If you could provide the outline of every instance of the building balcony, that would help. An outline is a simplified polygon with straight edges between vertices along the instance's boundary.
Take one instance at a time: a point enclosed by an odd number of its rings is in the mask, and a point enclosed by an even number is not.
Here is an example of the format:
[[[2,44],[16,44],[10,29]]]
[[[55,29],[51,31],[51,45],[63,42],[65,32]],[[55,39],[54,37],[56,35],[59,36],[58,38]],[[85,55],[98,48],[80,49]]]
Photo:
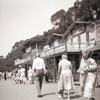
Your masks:
[[[23,59],[19,59],[15,60],[15,65],[23,64],[33,60],[33,59],[35,56],[37,50],[35,49],[34,49],[30,52],[26,53],[23,55]]]
[[[73,42],[75,43],[67,43],[67,47],[65,43],[59,44],[59,45],[55,47],[51,47],[50,49],[44,51],[44,50],[40,53],[41,57],[47,57],[52,56],[52,55],[61,53],[66,52],[80,52],[80,51],[92,48],[95,44],[93,43],[77,43]],[[27,54],[24,55],[23,59],[17,60],[15,61],[15,65],[17,65],[25,63],[29,61],[33,60],[34,56],[35,58],[36,50],[33,50],[31,53]]]
[[[22,64],[27,63],[27,62],[32,60],[32,59],[29,55],[29,57],[21,59],[15,60],[15,65],[18,65]]]
[[[41,57],[47,57],[52,55],[61,53],[66,52],[80,52],[80,51],[92,48],[94,45],[94,43],[67,43],[67,47],[65,43],[63,43],[58,46],[54,47],[53,47],[48,50],[44,51],[41,52]]]

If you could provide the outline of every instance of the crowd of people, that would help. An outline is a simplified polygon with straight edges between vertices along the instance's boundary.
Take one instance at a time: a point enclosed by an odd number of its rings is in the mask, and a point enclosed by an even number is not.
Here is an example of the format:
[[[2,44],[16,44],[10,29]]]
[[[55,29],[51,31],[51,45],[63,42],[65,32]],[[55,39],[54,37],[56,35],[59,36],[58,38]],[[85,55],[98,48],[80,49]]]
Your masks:
[[[92,58],[90,56],[88,51],[84,51],[83,54],[81,62],[80,67],[78,70],[78,71],[80,74],[80,92],[79,92],[81,96],[83,96],[87,98],[87,100],[95,100],[95,89],[97,77],[97,71],[98,67],[96,61]]]
[[[13,78],[12,77],[12,72],[4,71],[5,72],[0,72],[0,80],[3,79],[5,80]]]
[[[28,81],[29,79],[29,83],[32,84],[34,83],[34,76],[33,71],[31,67],[30,66],[27,74],[28,74],[28,77],[26,77],[25,70],[25,68],[20,65],[19,67],[10,72],[6,71],[2,72],[0,72],[0,80],[3,79],[5,80],[12,79],[14,84],[25,84],[27,79]]]
[[[79,69],[78,68],[78,73],[80,73],[80,88],[79,92],[80,96],[86,97],[87,99],[88,100],[95,100],[95,90],[97,75],[97,71],[98,67],[95,60],[92,58],[91,57],[89,52],[88,51],[84,51],[83,53],[82,51],[82,58]],[[66,58],[68,58],[67,55],[63,54],[61,60],[59,61],[58,68],[58,98],[64,98],[64,91],[67,90],[68,94],[68,100],[71,100],[70,93],[70,91],[74,89],[74,83],[72,71],[72,66],[71,62]],[[43,78],[43,74],[45,71],[45,66],[44,62],[42,58],[40,58],[39,53],[36,58],[33,62],[33,68],[35,76],[36,85],[37,87],[38,97],[42,97],[41,93],[42,85]]]
[[[84,51],[83,53],[82,51],[82,59],[80,65],[80,66],[77,72],[80,73],[80,80],[79,78],[80,83],[80,87],[79,92],[80,96],[86,97],[87,99],[88,100],[95,100],[95,88],[97,76],[97,71],[98,67],[96,61],[92,58],[90,56],[88,51]],[[68,100],[71,100],[70,93],[71,90],[74,90],[74,83],[72,71],[72,67],[73,67],[66,54],[63,54],[61,59],[58,64],[58,98],[64,98],[64,91],[67,90],[68,94]],[[29,83],[32,84],[35,82],[37,90],[37,97],[42,97],[42,92],[41,94],[43,80],[44,74],[45,76],[45,81],[49,82],[48,81],[48,78],[46,74],[47,74],[47,69],[45,65],[44,59],[40,57],[40,54],[38,53],[37,52],[36,57],[33,61],[33,65],[29,67],[29,70],[27,71]],[[25,84],[27,78],[26,77],[25,72],[25,68],[20,65],[19,67],[12,72],[6,73],[8,72],[0,73],[0,79],[3,78],[6,80],[7,78],[12,79],[15,84],[21,83],[19,84]]]
[[[21,83],[25,84],[26,78],[25,72],[25,68],[20,65],[21,66],[17,67],[19,68],[14,70],[12,76],[13,74],[13,78],[11,79],[13,79],[13,83],[18,84],[16,83],[20,83],[21,85]]]

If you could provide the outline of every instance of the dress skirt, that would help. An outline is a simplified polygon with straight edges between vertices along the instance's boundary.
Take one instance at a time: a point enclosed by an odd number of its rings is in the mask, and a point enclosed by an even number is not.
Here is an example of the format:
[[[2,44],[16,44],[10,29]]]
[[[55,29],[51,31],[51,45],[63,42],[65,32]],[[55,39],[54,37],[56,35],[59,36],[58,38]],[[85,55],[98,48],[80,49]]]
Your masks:
[[[74,85],[72,71],[70,70],[62,70],[61,72],[60,79],[58,81],[58,91],[63,90],[70,90],[74,88]]]
[[[95,96],[95,92],[96,78],[96,74],[95,73],[91,73],[91,72],[87,74],[86,83],[85,84],[84,97],[94,98],[93,97]]]
[[[80,73],[80,87],[79,91],[80,89],[79,94],[83,96],[84,92],[85,85],[86,79],[87,74],[85,73]]]
[[[33,80],[33,75],[31,73],[28,75],[29,81],[31,81]]]

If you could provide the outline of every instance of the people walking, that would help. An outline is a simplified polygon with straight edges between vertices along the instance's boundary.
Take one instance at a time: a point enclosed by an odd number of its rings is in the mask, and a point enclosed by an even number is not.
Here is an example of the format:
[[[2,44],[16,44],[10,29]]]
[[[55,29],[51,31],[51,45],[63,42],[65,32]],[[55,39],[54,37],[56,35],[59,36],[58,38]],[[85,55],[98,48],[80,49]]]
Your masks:
[[[58,70],[58,90],[59,96],[57,97],[62,98],[63,98],[64,94],[64,92],[63,94],[64,90],[67,90],[68,92],[68,100],[70,100],[70,90],[74,88],[74,85],[72,71],[72,65],[70,61],[68,60],[67,59],[67,55],[62,55],[62,59],[59,63]]]
[[[46,66],[44,74],[45,78],[45,82],[48,83],[49,81],[49,72],[47,67]]]
[[[32,68],[34,71],[35,81],[37,89],[38,95],[38,97],[42,97],[41,92],[43,79],[44,72],[45,68],[45,64],[43,58],[41,58],[39,52],[38,54],[37,52],[36,57],[33,61],[33,65]]]
[[[88,99],[89,100],[95,100],[95,93],[96,81],[97,77],[96,79],[97,75],[97,65],[94,59],[93,58],[89,58],[88,61],[88,66],[86,67],[87,75],[85,86],[84,93],[84,97],[87,97]]]
[[[4,75],[4,79],[7,80],[7,72],[5,70]]]
[[[25,72],[25,68],[23,67],[21,67],[20,72],[20,77],[21,83],[25,84],[26,79]]]
[[[30,84],[33,84],[34,82],[34,76],[33,71],[31,67],[29,67],[28,74],[28,79]]]
[[[2,78],[2,72],[0,72],[0,81]]]
[[[85,58],[84,61],[85,59],[85,63],[83,63],[84,67],[83,65],[84,69],[82,69],[82,65],[81,67],[80,65],[79,72],[83,71],[84,74],[81,74],[80,72],[80,77],[81,75],[80,80],[80,87],[83,88],[82,92],[84,97],[88,98],[86,99],[89,100],[95,100],[95,90],[96,82],[97,68],[98,70],[97,65],[94,59],[89,57],[89,52],[87,51],[85,51],[84,55],[83,53],[83,58]]]
[[[88,55],[89,55],[88,51],[84,50],[83,52],[82,50],[82,58],[80,64],[80,66],[77,72],[80,74],[80,80],[79,78],[80,84],[79,94],[82,96],[84,95],[84,91],[86,78],[87,75],[86,70],[87,63]]]

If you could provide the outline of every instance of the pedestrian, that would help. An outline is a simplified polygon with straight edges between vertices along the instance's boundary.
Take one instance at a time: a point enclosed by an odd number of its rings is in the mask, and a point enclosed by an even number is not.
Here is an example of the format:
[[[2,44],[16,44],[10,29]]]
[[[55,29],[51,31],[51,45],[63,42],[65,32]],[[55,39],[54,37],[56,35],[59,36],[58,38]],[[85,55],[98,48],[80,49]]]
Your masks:
[[[0,81],[2,77],[2,72],[0,72]]]
[[[18,76],[18,83],[22,84],[20,83],[22,82],[21,79],[21,66],[19,66],[18,69],[18,74],[17,72]]]
[[[88,64],[87,63],[88,66],[86,68],[87,75],[86,80],[84,92],[84,97],[88,98],[86,99],[89,100],[95,100],[95,89],[96,85],[97,73],[97,68],[98,70],[97,65],[94,59],[89,57],[87,62]]]
[[[33,79],[34,81],[34,76],[33,71],[30,65],[28,72],[28,79],[30,84],[33,84],[34,83]]]
[[[81,65],[78,71],[79,73],[80,71],[80,87],[81,91],[79,91],[83,94],[81,95],[87,98],[87,100],[95,100],[95,87],[96,83],[97,71],[98,67],[97,69],[97,65],[94,59],[90,57],[89,58],[90,54],[87,50],[83,52],[83,57],[81,61],[81,64],[79,65]]]
[[[82,51],[82,58],[80,64],[80,66],[77,72],[80,74],[80,80],[79,78],[80,84],[79,93],[82,97],[84,95],[84,91],[86,78],[87,74],[86,72],[86,68],[87,64],[88,54],[87,50],[83,50],[85,51]]]
[[[4,75],[4,79],[7,80],[7,72],[5,70]]]
[[[72,66],[71,62],[67,59],[67,55],[62,55],[62,60],[60,60],[58,67],[58,90],[59,96],[57,97],[62,98],[64,97],[64,90],[67,90],[68,94],[68,100],[70,100],[70,90],[74,88],[74,85],[72,71]]]
[[[20,70],[20,77],[21,83],[25,84],[26,78],[25,73],[25,69],[23,65]]]
[[[49,81],[49,72],[47,67],[46,66],[44,74],[45,78],[45,82],[48,83]]]
[[[45,69],[45,65],[44,60],[45,59],[41,58],[39,52],[38,54],[37,52],[36,57],[33,61],[33,65],[32,68],[34,72],[35,82],[37,88],[38,96],[38,97],[42,97],[41,92],[43,79]]]

